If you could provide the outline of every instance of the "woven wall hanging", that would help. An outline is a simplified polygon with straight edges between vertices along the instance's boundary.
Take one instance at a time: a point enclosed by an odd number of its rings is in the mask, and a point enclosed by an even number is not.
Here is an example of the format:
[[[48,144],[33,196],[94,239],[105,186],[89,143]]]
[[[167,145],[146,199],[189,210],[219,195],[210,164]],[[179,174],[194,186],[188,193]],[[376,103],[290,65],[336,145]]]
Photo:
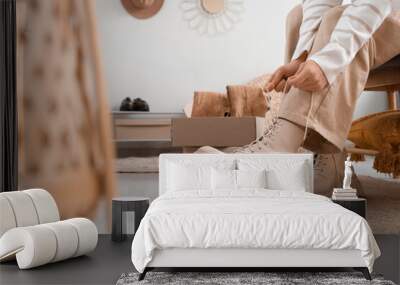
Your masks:
[[[183,11],[183,17],[188,22],[191,29],[196,30],[201,34],[212,35],[223,33],[232,29],[236,23],[240,21],[242,12],[244,11],[244,0],[183,0],[181,3],[181,8]]]

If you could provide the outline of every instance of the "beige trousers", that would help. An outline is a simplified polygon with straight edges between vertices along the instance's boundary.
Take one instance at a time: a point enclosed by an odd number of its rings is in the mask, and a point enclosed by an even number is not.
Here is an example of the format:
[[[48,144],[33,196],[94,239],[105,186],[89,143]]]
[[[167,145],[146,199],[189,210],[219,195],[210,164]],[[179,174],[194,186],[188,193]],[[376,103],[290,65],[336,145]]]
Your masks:
[[[312,93],[292,88],[283,98],[278,116],[308,128],[307,136],[304,142],[304,147],[312,151],[320,153],[330,153],[342,150],[350,128],[357,99],[363,90],[370,70],[375,68],[389,60],[400,52],[400,18],[398,14],[393,14],[387,18],[366,44],[362,47],[353,60],[337,78],[335,82],[321,91]],[[315,53],[326,45],[335,26],[346,6],[338,6],[326,12],[320,25],[310,54]],[[299,31],[302,20],[302,7],[297,5],[289,14],[287,20],[287,45],[284,59],[289,62],[295,49],[299,36]]]

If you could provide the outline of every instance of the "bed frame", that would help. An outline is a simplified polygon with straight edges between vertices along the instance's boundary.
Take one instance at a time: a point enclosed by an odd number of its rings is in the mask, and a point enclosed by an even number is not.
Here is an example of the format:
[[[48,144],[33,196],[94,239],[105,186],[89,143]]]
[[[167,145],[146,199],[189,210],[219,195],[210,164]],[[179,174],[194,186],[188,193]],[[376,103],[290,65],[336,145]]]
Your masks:
[[[143,280],[147,272],[156,268],[228,268],[238,271],[246,271],[246,269],[255,268],[263,269],[268,268],[345,268],[352,268],[363,273],[364,277],[368,280],[372,279],[359,250],[340,250],[318,249],[265,249],[231,248],[217,249],[169,248],[171,249],[156,250],[152,260],[145,269],[139,276],[139,280]],[[186,159],[191,160],[207,160],[211,161],[221,155],[209,154],[161,154],[159,164],[159,193],[162,194],[166,191],[165,187],[167,179],[167,166],[169,161]],[[313,156],[310,154],[225,154],[224,157],[245,158],[281,159],[304,160],[307,164],[310,171],[306,174],[310,182],[310,186],[307,192],[313,192]]]
[[[231,268],[237,271],[246,271],[246,269],[284,268],[288,270],[291,268],[346,268],[353,268],[354,270],[361,271],[367,280],[372,279],[359,250],[329,250],[307,249],[239,249],[235,248],[229,249],[188,249],[172,248],[174,249],[156,250],[152,260],[143,272],[139,276],[139,280],[143,280],[147,272],[157,268],[204,268],[208,269],[217,268]]]

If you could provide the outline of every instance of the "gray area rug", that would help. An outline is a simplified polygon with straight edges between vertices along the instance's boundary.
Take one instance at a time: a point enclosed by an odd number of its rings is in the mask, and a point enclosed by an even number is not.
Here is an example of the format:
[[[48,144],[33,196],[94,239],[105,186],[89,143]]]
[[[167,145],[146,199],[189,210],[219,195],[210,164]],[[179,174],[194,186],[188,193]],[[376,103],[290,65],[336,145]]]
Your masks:
[[[355,272],[320,272],[316,273],[306,272],[280,272],[278,273],[270,272],[184,272],[148,272],[144,280],[138,282],[138,273],[134,273],[122,274],[116,284],[119,285],[137,285],[154,284],[161,285],[168,284],[172,285],[199,284],[227,285],[244,284],[290,285],[305,284],[345,285],[348,284],[356,285],[360,284],[379,285],[396,285],[393,282],[385,280],[380,276],[374,276],[372,281],[366,280],[361,273]]]

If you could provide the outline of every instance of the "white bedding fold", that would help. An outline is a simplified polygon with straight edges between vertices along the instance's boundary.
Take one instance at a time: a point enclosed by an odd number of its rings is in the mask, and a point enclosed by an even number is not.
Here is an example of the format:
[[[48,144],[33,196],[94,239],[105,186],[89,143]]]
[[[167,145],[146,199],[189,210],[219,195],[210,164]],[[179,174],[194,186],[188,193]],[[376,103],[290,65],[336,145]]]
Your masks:
[[[360,216],[332,202],[328,198],[310,193],[294,191],[277,191],[261,189],[249,189],[237,191],[183,191],[164,194],[154,201],[143,219],[134,238],[132,246],[132,262],[140,273],[152,259],[153,251],[157,249],[174,248],[255,248],[324,249],[359,249],[367,266],[371,272],[374,261],[381,254],[367,222]]]

